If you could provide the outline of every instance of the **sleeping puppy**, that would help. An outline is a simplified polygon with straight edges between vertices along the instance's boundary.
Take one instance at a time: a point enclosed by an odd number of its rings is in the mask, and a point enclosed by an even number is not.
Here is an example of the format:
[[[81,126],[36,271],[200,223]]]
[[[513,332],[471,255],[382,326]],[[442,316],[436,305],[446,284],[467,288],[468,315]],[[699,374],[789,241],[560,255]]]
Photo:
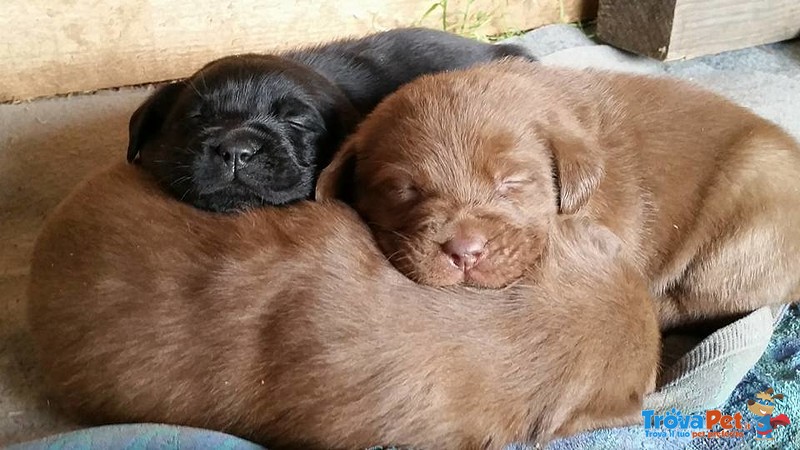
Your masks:
[[[554,228],[549,249],[558,264],[543,264],[538,285],[521,284],[503,291],[442,290],[415,284],[391,267],[375,244],[370,232],[351,209],[334,202],[304,202],[284,208],[262,208],[238,215],[210,215],[170,198],[140,169],[122,163],[87,180],[49,217],[34,250],[29,297],[29,323],[54,402],[89,423],[150,422],[190,425],[228,432],[276,448],[364,448],[377,444],[399,444],[421,449],[499,449],[514,441],[546,442],[553,438],[593,428],[628,424],[639,420],[643,394],[652,388],[658,359],[659,337],[652,304],[642,279],[616,256],[617,238],[601,228],[569,219]]]
[[[511,45],[490,45],[444,32],[414,28],[394,30],[357,39],[344,40],[279,55],[245,55],[223,58],[205,66],[187,80],[161,87],[131,117],[128,160],[137,160],[158,178],[164,188],[183,201],[211,211],[234,211],[262,205],[280,205],[311,197],[319,170],[326,165],[335,150],[361,117],[370,111],[384,97],[405,83],[423,74],[456,69],[513,55],[526,55],[522,48]]]
[[[360,127],[319,179],[317,197],[347,196],[372,228],[383,251],[400,270],[417,282],[435,286],[462,284],[494,288],[504,286],[525,275],[534,278],[555,222],[563,217],[576,216],[607,227],[621,238],[623,255],[647,278],[658,305],[662,326],[746,312],[766,304],[794,301],[800,297],[800,191],[800,150],[797,143],[777,126],[716,95],[678,81],[610,73],[551,68],[509,60],[463,71],[420,78],[386,99]]]

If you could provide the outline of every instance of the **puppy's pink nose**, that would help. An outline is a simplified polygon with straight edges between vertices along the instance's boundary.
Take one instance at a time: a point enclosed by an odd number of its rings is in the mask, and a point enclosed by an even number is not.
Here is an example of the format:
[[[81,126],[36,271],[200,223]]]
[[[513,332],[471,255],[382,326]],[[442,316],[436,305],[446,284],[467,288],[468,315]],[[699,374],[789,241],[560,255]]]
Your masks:
[[[442,250],[449,258],[454,265],[462,270],[470,270],[483,258],[486,252],[485,246],[487,241],[481,234],[466,234],[464,235],[458,235],[442,244]]]

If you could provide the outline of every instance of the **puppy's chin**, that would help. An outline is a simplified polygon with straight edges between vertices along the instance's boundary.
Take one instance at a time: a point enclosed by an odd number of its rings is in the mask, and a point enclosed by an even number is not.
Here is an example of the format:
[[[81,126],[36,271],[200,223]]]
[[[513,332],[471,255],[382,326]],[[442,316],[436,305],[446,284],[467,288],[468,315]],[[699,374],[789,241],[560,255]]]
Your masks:
[[[274,189],[274,186],[267,181],[256,181],[244,182],[238,179],[229,179],[213,180],[205,179],[203,183],[193,182],[174,183],[166,187],[178,199],[189,203],[198,208],[213,212],[226,213],[241,212],[253,208],[273,205],[277,206],[292,203],[309,197],[313,190],[313,184],[300,182],[284,190]]]
[[[195,207],[212,212],[227,213],[240,212],[249,209],[267,205],[267,202],[260,196],[255,193],[240,186],[229,186],[211,193],[195,195],[187,198]]]
[[[241,212],[253,208],[269,206],[278,206],[300,201],[308,197],[312,189],[308,188],[305,194],[300,186],[287,191],[277,191],[269,189],[264,185],[265,191],[263,194],[256,189],[237,183],[231,183],[217,190],[190,196],[185,194],[176,193],[179,197],[182,196],[196,207],[209,211],[224,213]]]
[[[260,164],[255,164],[236,173],[199,159],[195,164],[191,185],[182,192],[174,192],[178,197],[185,196],[185,200],[202,209],[218,212],[234,212],[267,205],[279,206],[309,198],[313,192],[313,169],[297,166],[285,166],[281,169]]]
[[[419,284],[438,287],[463,286],[492,289],[503,288],[535,272],[534,268],[539,264],[545,247],[544,242],[536,239],[521,239],[516,242],[520,244],[503,247],[496,245],[489,245],[487,256],[470,270],[465,271],[455,266],[441,250],[440,245],[432,241],[417,241],[410,239],[398,240],[394,233],[375,231],[381,249],[393,265],[408,278]],[[513,241],[513,237],[499,237],[498,241]]]

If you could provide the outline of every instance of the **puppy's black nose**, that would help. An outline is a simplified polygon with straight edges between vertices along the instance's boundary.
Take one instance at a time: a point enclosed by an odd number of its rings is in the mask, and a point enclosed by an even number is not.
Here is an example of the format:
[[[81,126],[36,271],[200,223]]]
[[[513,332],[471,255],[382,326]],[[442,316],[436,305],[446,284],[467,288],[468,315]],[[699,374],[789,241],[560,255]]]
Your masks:
[[[226,164],[240,166],[244,165],[249,161],[253,154],[253,150],[245,146],[221,146],[219,150],[222,157]]]
[[[259,143],[257,139],[248,133],[241,133],[231,132],[219,145],[216,150],[227,166],[233,168],[239,168],[244,167],[248,163],[259,148]]]

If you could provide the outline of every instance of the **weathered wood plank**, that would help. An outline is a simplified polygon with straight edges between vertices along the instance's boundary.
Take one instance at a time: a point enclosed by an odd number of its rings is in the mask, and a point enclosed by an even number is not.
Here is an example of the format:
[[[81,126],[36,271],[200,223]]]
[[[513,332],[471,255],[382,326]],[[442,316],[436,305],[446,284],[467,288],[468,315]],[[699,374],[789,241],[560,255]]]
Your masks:
[[[690,58],[790,39],[800,35],[800,0],[600,0],[597,29],[598,36],[601,40],[626,50],[660,59],[670,60]]]
[[[800,36],[800,1],[796,0],[678,0],[675,10],[675,16],[667,59],[689,58],[785,40]]]
[[[676,0],[601,0],[598,8],[597,25],[597,34],[600,39],[610,44],[625,50],[659,59],[664,59],[669,44]]]
[[[3,0],[0,10],[0,101],[129,85],[180,78],[188,75],[209,60],[232,53],[277,51],[302,45],[347,36],[356,36],[399,26],[420,25],[441,28],[442,20],[441,8],[436,8],[421,21],[426,12],[440,0],[164,0],[134,0],[123,2],[112,0]],[[517,29],[529,29],[545,24],[593,17],[596,10],[596,0],[447,0],[448,24],[463,33],[490,34]],[[461,27],[467,6],[467,23]]]

